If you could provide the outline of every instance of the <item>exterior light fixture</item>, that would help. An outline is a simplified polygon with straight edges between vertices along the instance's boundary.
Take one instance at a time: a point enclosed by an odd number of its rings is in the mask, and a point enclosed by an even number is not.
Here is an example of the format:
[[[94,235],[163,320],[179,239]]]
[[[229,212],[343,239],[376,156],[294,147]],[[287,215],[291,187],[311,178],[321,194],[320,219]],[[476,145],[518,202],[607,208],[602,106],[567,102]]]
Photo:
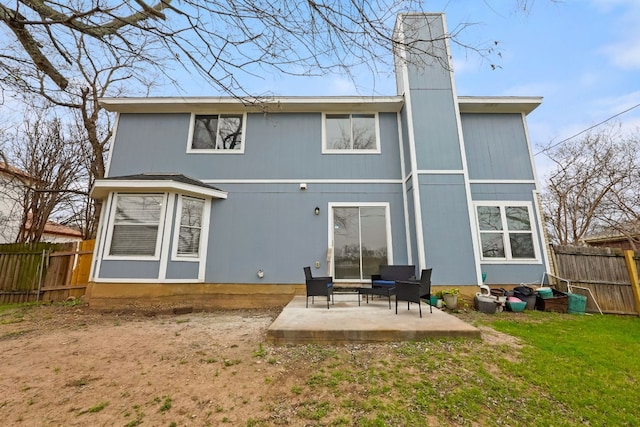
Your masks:
[[[319,215],[320,211],[320,208],[319,207],[315,207],[314,212],[316,216]]]

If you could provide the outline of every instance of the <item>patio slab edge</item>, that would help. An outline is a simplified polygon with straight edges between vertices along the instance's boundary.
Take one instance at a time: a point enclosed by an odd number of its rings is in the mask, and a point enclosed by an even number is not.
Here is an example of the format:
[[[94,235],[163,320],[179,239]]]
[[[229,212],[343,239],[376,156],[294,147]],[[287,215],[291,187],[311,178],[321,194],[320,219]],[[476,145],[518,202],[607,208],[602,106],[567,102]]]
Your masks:
[[[368,304],[363,302],[358,306],[357,296],[341,295],[336,297],[335,303],[329,310],[321,299],[317,297],[314,305],[309,302],[309,308],[305,307],[305,296],[298,296],[293,298],[267,330],[267,342],[280,345],[293,344],[342,344],[413,341],[429,339],[450,338],[460,338],[481,339],[480,330],[445,312],[434,308],[431,314],[427,304],[422,305],[423,318],[420,318],[417,305],[413,304],[409,307],[404,303],[398,306],[398,314],[395,313],[395,302],[392,300],[392,309],[388,309],[388,300],[384,298],[377,298]]]

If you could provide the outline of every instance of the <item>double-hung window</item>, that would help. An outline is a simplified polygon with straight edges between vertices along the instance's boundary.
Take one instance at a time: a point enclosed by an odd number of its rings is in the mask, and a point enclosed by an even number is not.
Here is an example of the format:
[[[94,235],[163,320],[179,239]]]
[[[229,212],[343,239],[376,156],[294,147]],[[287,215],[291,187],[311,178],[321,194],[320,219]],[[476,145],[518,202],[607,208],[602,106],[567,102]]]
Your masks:
[[[213,114],[209,115],[192,115],[192,130],[188,148],[189,152],[219,152],[240,153],[244,152],[244,115],[240,114]]]
[[[323,152],[328,153],[380,153],[379,144],[377,115],[372,113],[370,114],[324,114],[323,142]]]
[[[481,204],[476,204],[477,221],[483,260],[489,260],[532,261],[538,258],[538,253],[533,223],[533,217],[530,204],[488,202]]]
[[[158,257],[159,233],[164,201],[164,194],[116,194],[116,207],[113,219],[113,227],[111,235],[109,252],[109,256],[142,257]]]
[[[176,255],[180,257],[198,257],[200,253],[204,208],[205,204],[205,200],[183,196],[181,197],[180,220],[178,235]]]

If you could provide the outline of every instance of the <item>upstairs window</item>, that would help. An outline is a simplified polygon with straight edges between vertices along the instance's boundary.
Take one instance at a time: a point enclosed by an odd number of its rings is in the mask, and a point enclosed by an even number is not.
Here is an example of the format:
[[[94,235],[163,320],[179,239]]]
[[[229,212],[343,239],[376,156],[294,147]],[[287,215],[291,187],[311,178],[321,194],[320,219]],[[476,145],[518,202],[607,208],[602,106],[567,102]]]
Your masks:
[[[537,251],[530,207],[522,205],[518,206],[509,205],[488,204],[476,206],[477,217],[483,260],[509,260],[513,261],[524,260],[535,260],[537,256]]]
[[[158,257],[158,241],[160,222],[164,200],[164,194],[118,194],[117,196],[109,254],[111,256],[142,257]]]
[[[241,114],[217,114],[213,115],[193,115],[192,134],[188,151],[209,152],[229,152],[242,153],[244,150],[244,116]]]
[[[361,153],[365,152],[374,153],[379,153],[377,114],[326,114],[324,117],[324,131],[323,152],[328,153]]]

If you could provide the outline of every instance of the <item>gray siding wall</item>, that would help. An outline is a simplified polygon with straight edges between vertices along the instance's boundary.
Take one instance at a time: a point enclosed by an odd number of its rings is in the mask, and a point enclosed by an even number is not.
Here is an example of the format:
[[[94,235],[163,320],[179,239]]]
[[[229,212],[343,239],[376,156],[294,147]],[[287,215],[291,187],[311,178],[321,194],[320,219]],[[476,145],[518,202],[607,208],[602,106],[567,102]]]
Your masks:
[[[109,176],[118,176],[146,172],[178,172],[197,179],[346,179],[357,178],[380,179],[400,179],[400,170],[397,113],[380,113],[379,120],[381,154],[322,154],[322,113],[247,114],[244,154],[202,153],[186,153],[190,114],[122,114],[120,117]]]
[[[540,214],[536,209],[534,197],[535,184],[482,183],[484,184],[472,184],[471,187],[472,196],[474,201],[522,201],[531,202],[534,218],[531,220],[535,222],[537,234],[537,242],[540,253],[541,263],[537,264],[519,264],[511,262],[502,264],[490,263],[481,263],[481,267],[482,271],[487,273],[487,278],[486,283],[490,285],[506,285],[539,281],[543,273],[547,270],[542,253],[546,248],[543,236],[543,231],[537,226],[541,221]]]
[[[462,159],[458,133],[458,127],[452,92],[440,90],[411,90],[411,103],[414,110],[413,118],[417,163],[418,169],[437,170],[462,170]]]
[[[436,285],[455,285],[476,284],[475,257],[472,242],[472,231],[469,221],[469,213],[466,192],[462,175],[421,175],[420,180],[420,192],[427,267],[433,267],[432,282]]]
[[[208,256],[205,281],[216,283],[301,283],[304,278],[302,268],[320,262],[322,267],[317,270],[312,267],[316,275],[325,275],[327,270],[326,256],[329,245],[328,236],[329,213],[328,202],[389,202],[393,239],[394,263],[407,264],[406,240],[401,185],[397,184],[310,184],[307,190],[301,191],[293,184],[234,184],[225,186],[229,193],[228,199],[215,201],[212,206]],[[263,269],[265,274],[263,279],[257,277],[258,269]],[[320,208],[320,215],[316,216],[314,210],[316,206]]]
[[[476,284],[477,278],[469,214],[467,187],[462,174],[433,173],[439,171],[461,171],[463,166],[458,121],[450,71],[446,66],[425,54],[420,60],[409,61],[405,73],[407,79],[412,122],[407,125],[413,127],[417,171],[431,171],[427,174],[420,174],[414,191],[419,191],[422,217],[415,220],[422,222],[422,237],[424,244],[426,267],[433,267],[432,282],[437,285]],[[405,18],[404,24],[405,34],[408,40],[437,40],[434,42],[419,42],[419,49],[438,55],[448,61],[446,45],[439,37],[445,33],[443,17],[439,15],[429,15],[425,21],[424,16],[410,16]]]
[[[102,260],[99,278],[122,279],[158,279],[160,261],[133,261],[135,262],[124,260]]]
[[[530,153],[527,141],[523,115],[519,114],[463,114],[461,117],[469,175],[470,179],[534,179]]]
[[[499,285],[514,285],[522,283],[539,283],[545,270],[544,266],[540,264],[481,264],[482,272],[488,273],[485,283],[490,286]]]
[[[410,146],[410,142],[408,130],[408,121],[406,107],[403,107],[400,113],[402,133],[402,147],[404,160],[405,172],[405,176],[410,174],[412,170],[411,157]]]
[[[408,260],[410,264],[418,266],[418,250],[416,236],[417,236],[416,229],[414,194],[413,188],[408,187],[407,194],[407,206],[409,222],[408,226],[409,228],[409,242],[411,249],[412,258]]]
[[[413,121],[417,163],[418,169],[437,170],[460,170],[462,167],[456,110],[452,87],[452,78],[447,66],[422,53],[419,58],[411,55],[407,67],[408,82]],[[448,54],[445,43],[440,37],[445,33],[443,17],[439,15],[428,15],[426,19],[422,16],[406,16],[403,21],[406,37],[410,40],[437,40],[433,42],[421,42],[416,46],[419,51],[431,52],[448,60]]]
[[[174,172],[210,182],[228,192],[228,199],[212,201],[205,281],[215,283],[299,283],[303,281],[302,267],[320,262],[318,273],[326,274],[328,239],[328,202],[389,202],[392,226],[394,263],[408,263],[402,192],[398,116],[394,113],[379,113],[381,154],[322,154],[322,113],[287,114],[247,114],[244,154],[186,154],[190,114],[124,114],[120,116],[109,176],[117,176],[149,172]],[[119,262],[103,262],[100,278],[118,277],[157,278],[158,266],[153,270],[139,262]],[[179,262],[168,260],[167,279],[196,279],[198,270],[198,262]],[[309,183],[306,191],[299,190],[299,183],[314,179],[337,180],[348,179],[398,180],[398,184]],[[294,183],[256,183],[251,180],[296,179]],[[231,179],[248,181],[244,183],[215,182]],[[257,278],[258,269],[264,269],[264,279]],[[320,208],[320,216],[314,216],[315,206]],[[167,231],[173,236],[173,229]]]
[[[513,201],[528,201],[533,202],[533,191],[536,189],[535,184],[492,183],[475,184],[471,184],[471,193],[474,201],[498,201],[502,200]]]

